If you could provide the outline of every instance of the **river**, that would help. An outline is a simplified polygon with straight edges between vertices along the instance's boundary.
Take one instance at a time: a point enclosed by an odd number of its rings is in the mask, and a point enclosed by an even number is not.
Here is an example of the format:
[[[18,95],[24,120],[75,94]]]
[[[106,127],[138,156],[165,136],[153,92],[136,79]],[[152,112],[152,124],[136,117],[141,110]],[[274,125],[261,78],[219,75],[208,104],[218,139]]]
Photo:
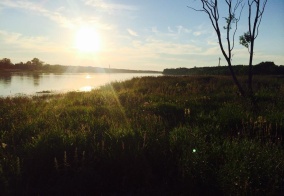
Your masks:
[[[23,95],[33,95],[40,94],[46,92],[58,93],[62,93],[70,91],[90,91],[103,85],[107,84],[111,82],[120,81],[124,81],[130,79],[134,77],[153,76],[158,76],[163,75],[158,73],[109,73],[64,73],[60,74],[48,73],[34,73],[12,72],[7,72],[5,73],[0,73],[0,97],[14,96]]]

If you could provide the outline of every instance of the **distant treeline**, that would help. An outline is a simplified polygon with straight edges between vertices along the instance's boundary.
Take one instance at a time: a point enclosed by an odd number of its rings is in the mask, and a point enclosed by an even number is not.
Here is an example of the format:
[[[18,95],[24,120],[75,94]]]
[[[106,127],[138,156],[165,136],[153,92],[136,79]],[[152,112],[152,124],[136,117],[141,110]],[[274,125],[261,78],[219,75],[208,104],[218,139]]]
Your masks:
[[[94,73],[161,73],[157,71],[139,70],[118,69],[114,69],[106,68],[87,66],[74,66],[58,65],[54,65],[46,64],[42,61],[37,58],[32,59],[31,61],[27,61],[26,63],[21,62],[19,63],[13,64],[10,59],[6,58],[4,58],[0,60],[0,71],[30,71],[58,73],[62,73],[66,72],[71,73],[87,73],[85,72]]]
[[[218,66],[216,67],[202,67],[186,68],[168,69],[164,69],[163,74],[168,75],[229,75],[231,74],[229,69],[228,66]],[[284,75],[284,66],[282,65],[278,66],[273,63],[275,62],[262,62],[258,64],[253,66],[253,74],[258,75]],[[236,74],[239,75],[244,75],[248,73],[248,66],[244,65],[234,65],[233,68]]]

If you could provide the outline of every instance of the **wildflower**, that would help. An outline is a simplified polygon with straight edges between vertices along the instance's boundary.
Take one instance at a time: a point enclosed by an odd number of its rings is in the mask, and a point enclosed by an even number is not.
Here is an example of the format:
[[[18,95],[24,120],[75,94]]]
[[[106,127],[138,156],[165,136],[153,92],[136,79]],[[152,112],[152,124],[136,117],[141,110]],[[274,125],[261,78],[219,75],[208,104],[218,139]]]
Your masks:
[[[266,123],[267,122],[265,118],[262,116],[258,116],[256,121],[254,123],[255,126],[260,126]]]
[[[266,123],[266,119],[262,116],[258,116],[257,121],[257,122],[262,123]]]
[[[190,116],[190,109],[189,108],[185,108],[184,111],[185,116]]]
[[[146,101],[147,102],[144,102],[143,106],[145,107],[149,105],[150,103]]]
[[[4,148],[4,150],[7,146],[7,144],[6,143],[2,143],[2,148]]]

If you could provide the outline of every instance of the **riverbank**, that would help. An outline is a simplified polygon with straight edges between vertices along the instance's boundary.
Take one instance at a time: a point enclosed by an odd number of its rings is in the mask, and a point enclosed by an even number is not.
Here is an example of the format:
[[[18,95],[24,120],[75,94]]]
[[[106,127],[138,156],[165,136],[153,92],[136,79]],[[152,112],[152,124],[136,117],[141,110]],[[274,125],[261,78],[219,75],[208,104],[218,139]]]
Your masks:
[[[223,194],[227,195],[252,194],[279,194],[284,192],[284,152],[283,148],[284,124],[284,79],[261,76],[255,77],[254,86],[259,106],[258,110],[253,112],[248,104],[238,94],[230,77],[211,76],[172,77],[165,76],[136,78],[123,82],[117,82],[89,92],[72,92],[64,94],[28,97],[0,98],[0,195],[17,195],[21,194],[32,195],[75,195],[178,195]]]

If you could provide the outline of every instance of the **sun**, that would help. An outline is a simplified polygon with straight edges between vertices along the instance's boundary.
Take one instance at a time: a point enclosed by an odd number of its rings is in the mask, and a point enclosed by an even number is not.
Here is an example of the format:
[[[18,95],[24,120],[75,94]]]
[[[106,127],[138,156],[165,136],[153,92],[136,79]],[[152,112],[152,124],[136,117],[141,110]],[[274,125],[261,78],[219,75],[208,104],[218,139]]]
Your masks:
[[[81,52],[96,52],[100,50],[100,40],[99,36],[95,30],[96,29],[94,29],[90,27],[81,27],[77,30],[75,40],[75,47]]]

